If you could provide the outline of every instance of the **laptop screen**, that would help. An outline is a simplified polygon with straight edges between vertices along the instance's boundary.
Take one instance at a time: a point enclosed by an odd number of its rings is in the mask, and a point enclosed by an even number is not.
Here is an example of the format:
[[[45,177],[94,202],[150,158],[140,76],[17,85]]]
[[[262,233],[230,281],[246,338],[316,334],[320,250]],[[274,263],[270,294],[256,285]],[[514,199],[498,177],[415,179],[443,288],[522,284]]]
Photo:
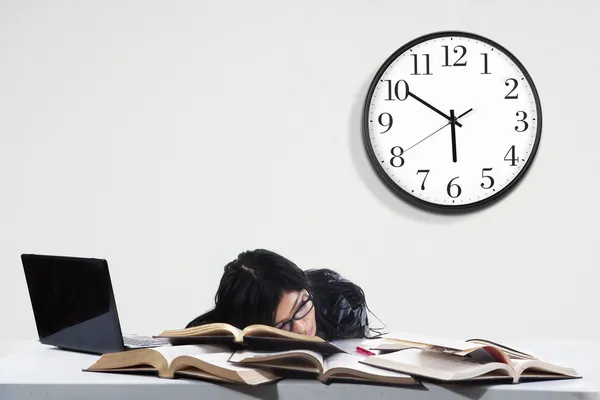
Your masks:
[[[39,336],[41,342],[67,348],[95,351],[94,345],[101,343],[119,347],[123,345],[107,262],[99,259],[35,255],[23,255],[22,260],[32,306]]]

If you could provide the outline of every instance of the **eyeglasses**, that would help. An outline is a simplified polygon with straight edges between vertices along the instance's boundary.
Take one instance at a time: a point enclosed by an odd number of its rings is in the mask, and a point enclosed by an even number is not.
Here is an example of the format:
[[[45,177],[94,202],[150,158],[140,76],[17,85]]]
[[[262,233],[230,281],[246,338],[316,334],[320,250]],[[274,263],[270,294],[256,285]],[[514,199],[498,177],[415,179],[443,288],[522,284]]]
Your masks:
[[[301,320],[308,315],[308,313],[314,308],[313,298],[311,294],[309,294],[307,299],[303,301],[297,311],[293,315],[291,319],[282,323],[276,325],[276,328],[288,331],[291,331],[293,326],[293,321],[297,321]]]

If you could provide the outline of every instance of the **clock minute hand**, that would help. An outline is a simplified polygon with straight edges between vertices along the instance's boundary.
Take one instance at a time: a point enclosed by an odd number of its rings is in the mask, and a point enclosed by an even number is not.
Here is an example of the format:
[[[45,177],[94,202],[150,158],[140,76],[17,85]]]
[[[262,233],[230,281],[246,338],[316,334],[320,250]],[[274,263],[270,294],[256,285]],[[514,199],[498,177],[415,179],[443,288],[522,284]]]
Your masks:
[[[455,164],[457,161],[457,153],[456,138],[455,125],[459,124],[458,123],[457,120],[472,111],[473,110],[472,108],[457,117],[455,117],[454,110],[452,109],[450,110],[451,122],[450,120],[451,130],[452,151],[452,155],[453,161]]]
[[[440,115],[447,119],[449,122],[453,119],[444,113],[423,100],[410,91],[408,91],[408,95],[412,97],[424,105],[436,112]],[[463,126],[459,122],[455,122],[457,126],[461,127]]]
[[[451,134],[452,150],[452,154],[453,162],[456,164],[457,160],[456,139],[455,126],[457,122],[454,114],[454,110],[452,108],[450,111],[451,121],[450,120],[451,129]]]

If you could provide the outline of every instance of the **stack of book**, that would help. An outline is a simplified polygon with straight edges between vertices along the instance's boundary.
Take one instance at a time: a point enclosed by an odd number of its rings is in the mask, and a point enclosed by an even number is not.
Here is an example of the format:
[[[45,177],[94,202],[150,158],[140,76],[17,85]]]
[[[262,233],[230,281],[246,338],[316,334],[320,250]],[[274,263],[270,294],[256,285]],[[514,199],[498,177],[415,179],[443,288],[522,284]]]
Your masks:
[[[167,330],[155,337],[169,338],[171,345],[162,347],[139,349],[104,354],[92,365],[85,370],[92,372],[139,373],[156,375],[161,378],[190,378],[222,383],[257,385],[276,382],[285,378],[312,379],[328,384],[335,382],[349,382],[405,386],[418,385],[420,381],[516,383],[533,380],[571,379],[581,377],[574,369],[546,361],[536,356],[489,341],[478,339],[457,341],[406,334],[393,334],[383,339],[363,341],[366,351],[356,352],[314,336],[301,335],[262,325],[254,325],[241,330],[226,324],[209,324],[181,330]]]

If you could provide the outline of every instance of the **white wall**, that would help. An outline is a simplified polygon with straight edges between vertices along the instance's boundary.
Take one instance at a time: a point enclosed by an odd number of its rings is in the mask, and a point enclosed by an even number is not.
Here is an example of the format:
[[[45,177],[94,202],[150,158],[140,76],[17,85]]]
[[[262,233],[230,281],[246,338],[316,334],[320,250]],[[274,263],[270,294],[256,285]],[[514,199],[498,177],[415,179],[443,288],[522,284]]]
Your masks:
[[[600,87],[600,55],[598,48],[600,6],[594,1],[308,1],[116,1],[86,2],[0,1],[0,318],[3,334],[17,338],[37,338],[19,255],[25,252],[108,258],[124,331],[151,334],[182,326],[210,306],[224,264],[246,248],[265,247],[283,253],[304,268],[330,267],[364,286],[371,309],[393,329],[464,336],[590,339],[600,336],[598,281],[598,204],[597,163],[600,140],[596,96]],[[366,90],[376,70],[395,49],[419,35],[445,29],[472,31],[495,40],[519,57],[534,79],[542,99],[544,126],[540,151],[525,181],[508,198],[481,212],[458,216],[433,215],[405,204],[383,186],[371,168],[362,145],[360,119]]]

